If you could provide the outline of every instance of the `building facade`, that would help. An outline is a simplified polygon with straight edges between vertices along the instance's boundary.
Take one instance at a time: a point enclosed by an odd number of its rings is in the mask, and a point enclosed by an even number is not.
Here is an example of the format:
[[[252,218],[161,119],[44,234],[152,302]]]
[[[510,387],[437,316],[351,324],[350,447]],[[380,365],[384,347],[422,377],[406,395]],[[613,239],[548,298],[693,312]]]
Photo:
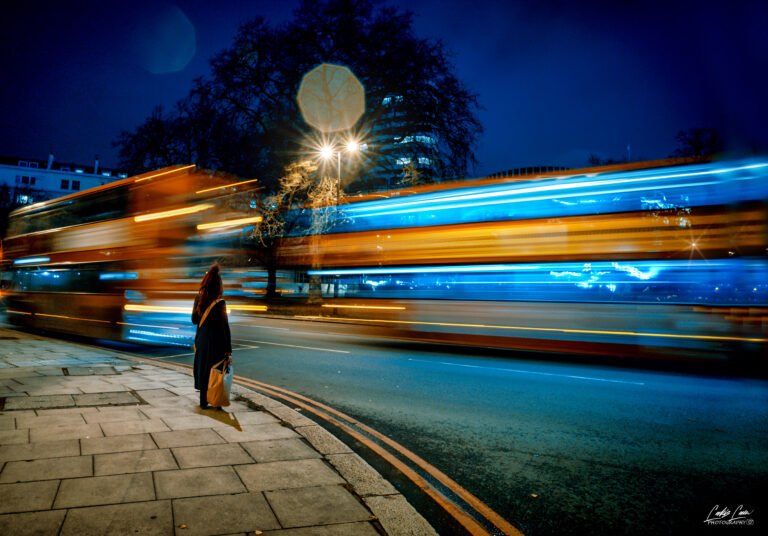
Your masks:
[[[47,160],[40,160],[10,157],[0,157],[0,207],[15,207],[34,203],[62,196],[74,192],[102,185],[127,176],[114,170],[101,167],[97,158],[91,166],[69,163],[60,163],[55,161],[52,154]]]

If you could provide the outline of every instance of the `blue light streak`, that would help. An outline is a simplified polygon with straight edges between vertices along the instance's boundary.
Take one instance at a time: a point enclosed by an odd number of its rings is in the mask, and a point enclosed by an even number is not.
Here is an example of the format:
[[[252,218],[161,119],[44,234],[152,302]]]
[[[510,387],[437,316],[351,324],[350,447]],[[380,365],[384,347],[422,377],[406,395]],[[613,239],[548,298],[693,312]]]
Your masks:
[[[30,257],[32,258],[18,259],[14,260],[13,265],[40,264],[46,263],[50,261],[50,257]]]
[[[689,210],[694,207],[765,200],[768,196],[768,162],[745,162],[731,165],[705,164],[675,168],[672,173],[669,168],[609,173],[597,176],[576,176],[490,185],[458,187],[452,189],[409,196],[347,204],[340,213],[343,218],[335,222],[329,232],[335,233],[428,226],[552,217],[562,217],[638,211],[649,212],[664,210]]]

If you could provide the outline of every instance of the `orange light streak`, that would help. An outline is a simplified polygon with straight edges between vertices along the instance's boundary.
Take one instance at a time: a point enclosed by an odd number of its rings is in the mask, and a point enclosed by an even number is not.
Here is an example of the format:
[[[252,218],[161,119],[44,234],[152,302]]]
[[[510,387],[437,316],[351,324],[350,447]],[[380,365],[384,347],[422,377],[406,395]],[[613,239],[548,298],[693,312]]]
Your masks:
[[[263,221],[261,216],[256,217],[251,217],[235,219],[209,223],[202,224],[198,224],[197,227],[198,230],[203,230],[221,228],[238,226],[243,225],[250,223],[257,223]]]

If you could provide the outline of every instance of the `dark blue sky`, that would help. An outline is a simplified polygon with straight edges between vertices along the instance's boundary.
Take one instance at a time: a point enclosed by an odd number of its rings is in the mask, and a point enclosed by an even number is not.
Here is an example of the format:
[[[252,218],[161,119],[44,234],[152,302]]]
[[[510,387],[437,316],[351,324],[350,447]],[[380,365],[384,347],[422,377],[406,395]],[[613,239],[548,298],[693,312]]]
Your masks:
[[[484,134],[477,144],[478,176],[517,166],[542,165],[584,166],[591,152],[603,157],[624,158],[629,145],[632,159],[661,158],[675,151],[677,131],[694,126],[719,128],[732,151],[752,149],[768,153],[768,89],[767,1],[613,1],[391,0],[383,3],[413,10],[417,36],[442,39],[452,55],[458,76],[479,96]],[[259,14],[276,24],[288,20],[298,1],[179,0],[175,2],[97,2],[91,1],[49,2],[29,0],[22,6],[4,7],[0,54],[0,154],[45,159],[51,149],[59,160],[89,163],[97,153],[103,165],[114,166],[118,158],[111,144],[121,130],[135,128],[159,103],[169,108],[189,91],[191,80],[208,72],[208,59],[229,45],[239,24]]]

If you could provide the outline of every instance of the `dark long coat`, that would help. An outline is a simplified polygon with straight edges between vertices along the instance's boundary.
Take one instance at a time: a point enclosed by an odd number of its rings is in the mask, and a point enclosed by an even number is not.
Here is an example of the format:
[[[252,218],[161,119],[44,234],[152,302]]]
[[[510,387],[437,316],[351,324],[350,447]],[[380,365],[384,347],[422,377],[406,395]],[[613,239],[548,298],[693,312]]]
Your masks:
[[[208,304],[198,310],[198,297],[196,297],[192,314],[192,322],[198,325],[195,338],[194,377],[195,388],[200,390],[201,406],[206,404],[207,389],[211,367],[225,358],[225,354],[232,354],[230,329],[227,315],[225,302],[221,301],[215,305],[201,326],[199,322]]]

